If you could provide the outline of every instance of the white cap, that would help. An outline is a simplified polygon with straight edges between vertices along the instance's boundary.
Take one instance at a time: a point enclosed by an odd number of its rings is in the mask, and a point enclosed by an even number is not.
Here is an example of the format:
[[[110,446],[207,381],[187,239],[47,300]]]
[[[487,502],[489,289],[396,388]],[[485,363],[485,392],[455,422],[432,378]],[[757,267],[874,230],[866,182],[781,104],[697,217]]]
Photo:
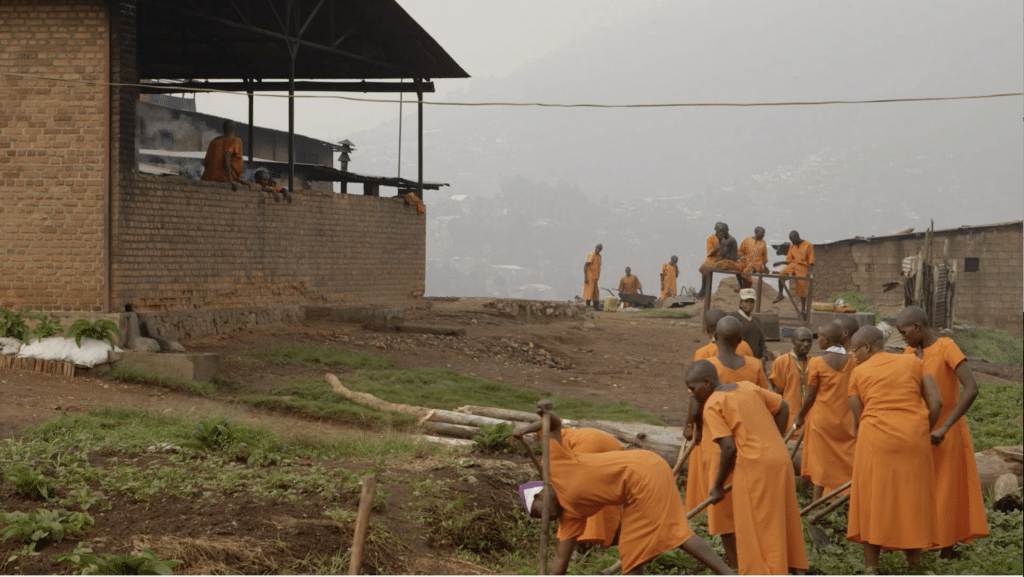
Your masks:
[[[740,300],[756,299],[756,291],[751,288],[745,288],[740,290],[739,294],[740,294]]]

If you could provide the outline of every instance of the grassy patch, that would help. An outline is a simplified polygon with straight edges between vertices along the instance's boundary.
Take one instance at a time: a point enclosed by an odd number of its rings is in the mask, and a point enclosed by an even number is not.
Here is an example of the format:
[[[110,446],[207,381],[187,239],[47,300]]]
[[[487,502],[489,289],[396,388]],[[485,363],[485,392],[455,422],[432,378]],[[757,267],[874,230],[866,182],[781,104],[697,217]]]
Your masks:
[[[364,370],[345,375],[344,385],[353,390],[369,393],[381,399],[391,402],[449,410],[465,405],[477,405],[531,411],[538,400],[548,398],[552,400],[560,416],[571,419],[605,419],[663,425],[659,419],[624,402],[606,403],[559,397],[539,391],[521,388],[441,369],[414,369],[410,370],[380,371]]]
[[[1022,414],[1022,387],[1018,384],[979,383],[979,394],[966,416],[973,440],[974,450],[977,451],[994,446],[1019,445],[1024,443],[1024,431],[1012,421]]]
[[[118,365],[109,373],[108,378],[114,381],[156,386],[176,391],[192,393],[207,397],[212,396],[216,393],[216,387],[210,383],[203,383],[159,374],[123,365]]]
[[[969,357],[978,357],[993,363],[1017,365],[1022,365],[1022,358],[1024,358],[1024,339],[1015,337],[1004,331],[988,328],[977,327],[964,330],[959,330],[951,337],[956,343],[964,354]]]
[[[671,308],[657,309],[653,308],[651,309],[644,309],[635,313],[638,316],[646,318],[658,318],[681,319],[688,319],[693,317],[693,313],[682,308]]]
[[[379,357],[368,353],[328,347],[310,346],[282,346],[258,350],[252,353],[281,365],[316,365],[346,369],[390,369],[396,366],[395,362],[389,358]]]

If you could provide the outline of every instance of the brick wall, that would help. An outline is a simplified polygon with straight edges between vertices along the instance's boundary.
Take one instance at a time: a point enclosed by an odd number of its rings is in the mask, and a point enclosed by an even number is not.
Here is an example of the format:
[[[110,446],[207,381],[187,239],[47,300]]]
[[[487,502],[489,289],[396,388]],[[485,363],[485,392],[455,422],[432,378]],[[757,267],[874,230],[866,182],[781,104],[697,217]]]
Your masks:
[[[3,191],[0,219],[0,306],[47,311],[100,311],[104,306],[107,285],[104,264],[108,152],[107,73],[109,53],[107,8],[105,0],[5,0],[0,3],[0,72],[64,79],[71,83],[0,74],[0,187]]]
[[[932,244],[933,260],[941,258],[948,240],[949,260],[957,275],[956,295],[954,301],[954,318],[1004,330],[1018,336],[1024,333],[1024,240],[1021,222],[1006,225],[934,232]],[[835,243],[829,246],[816,247],[816,279],[824,291],[823,296],[832,295],[843,290],[852,290],[864,295],[869,303],[898,306],[903,304],[903,291],[899,289],[882,293],[882,284],[900,278],[902,258],[917,255],[923,247],[923,234]],[[965,258],[978,258],[978,272],[964,272]]]
[[[178,177],[139,177],[122,179],[113,222],[112,273],[112,308],[120,311],[127,302],[141,311],[390,303],[423,296],[425,276],[425,216],[416,214],[416,209],[392,198],[307,192],[296,193],[294,204],[276,203],[264,194],[242,188],[233,192],[228,184],[197,182]]]

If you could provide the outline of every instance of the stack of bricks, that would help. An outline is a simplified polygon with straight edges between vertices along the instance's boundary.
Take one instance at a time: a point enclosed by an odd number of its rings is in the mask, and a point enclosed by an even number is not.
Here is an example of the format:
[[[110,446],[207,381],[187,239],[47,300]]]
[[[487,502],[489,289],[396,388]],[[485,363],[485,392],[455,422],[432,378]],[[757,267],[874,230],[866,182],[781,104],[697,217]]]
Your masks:
[[[0,207],[0,238],[4,239],[0,255],[0,305],[35,310],[97,311],[103,309],[106,292],[105,257],[105,226],[108,164],[107,65],[109,54],[107,8],[103,0],[85,1],[5,0],[0,3],[0,182],[6,196]]]

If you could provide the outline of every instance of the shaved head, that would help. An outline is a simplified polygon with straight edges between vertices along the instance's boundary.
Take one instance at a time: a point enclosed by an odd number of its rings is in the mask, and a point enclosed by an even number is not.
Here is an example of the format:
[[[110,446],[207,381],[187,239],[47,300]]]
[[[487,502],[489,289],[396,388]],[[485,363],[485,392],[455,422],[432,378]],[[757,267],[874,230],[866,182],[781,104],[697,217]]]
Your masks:
[[[840,328],[846,339],[848,339],[859,330],[859,322],[851,315],[840,315],[834,322]]]
[[[842,330],[836,322],[829,323],[818,328],[818,334],[827,338],[832,343],[837,343],[840,341],[842,334]]]
[[[734,347],[737,346],[742,339],[742,326],[739,320],[731,316],[725,316],[716,324],[716,335],[719,341],[726,343]]]
[[[928,315],[924,309],[915,306],[911,306],[903,309],[899,314],[896,320],[896,326],[907,326],[913,324],[918,323],[923,327],[929,327],[929,320]]]
[[[727,313],[721,309],[709,309],[704,315],[704,326],[706,332],[710,332],[716,329],[718,321],[725,317]]]
[[[799,327],[794,331],[793,338],[796,339],[809,338],[813,338],[813,334],[811,330],[805,327]]]
[[[717,370],[713,364],[707,360],[698,360],[690,366],[685,375],[685,380],[687,384],[694,383],[706,378],[713,379],[717,379]]]
[[[881,350],[884,346],[885,338],[883,333],[877,328],[873,326],[866,326],[859,329],[853,336],[851,340],[852,345],[856,348],[866,344],[871,346],[876,350]]]

